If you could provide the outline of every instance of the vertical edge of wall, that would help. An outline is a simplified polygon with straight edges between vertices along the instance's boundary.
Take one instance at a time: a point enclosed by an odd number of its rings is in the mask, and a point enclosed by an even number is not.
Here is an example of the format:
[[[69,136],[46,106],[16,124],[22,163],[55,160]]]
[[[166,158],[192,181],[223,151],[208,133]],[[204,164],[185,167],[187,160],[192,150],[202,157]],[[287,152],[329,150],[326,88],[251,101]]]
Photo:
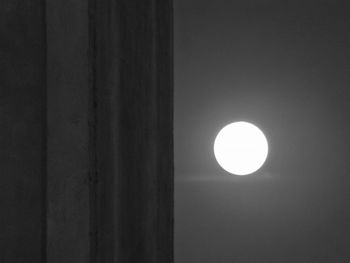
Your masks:
[[[47,142],[47,246],[47,263],[85,263],[90,262],[90,230],[89,153],[89,87],[89,61],[88,56],[89,44],[88,1],[82,0],[46,0],[47,44],[47,126],[48,135]]]
[[[136,262],[151,263],[173,263],[173,49],[172,0],[100,0],[95,2],[95,56],[96,62],[94,87],[96,99],[96,153],[97,203],[96,207],[97,245],[97,263],[117,262],[130,263]]]
[[[114,262],[173,263],[173,93],[172,0],[78,0],[46,0],[47,40],[47,127],[48,131],[47,146],[47,263],[75,262],[106,263]]]
[[[156,137],[157,143],[157,155],[158,163],[157,178],[158,184],[157,195],[157,200],[158,204],[157,213],[158,220],[157,225],[157,262],[174,262],[174,140],[174,126],[174,61],[173,46],[174,40],[173,33],[173,0],[156,0],[155,35],[156,43],[155,66],[156,70],[157,104],[157,133]]]

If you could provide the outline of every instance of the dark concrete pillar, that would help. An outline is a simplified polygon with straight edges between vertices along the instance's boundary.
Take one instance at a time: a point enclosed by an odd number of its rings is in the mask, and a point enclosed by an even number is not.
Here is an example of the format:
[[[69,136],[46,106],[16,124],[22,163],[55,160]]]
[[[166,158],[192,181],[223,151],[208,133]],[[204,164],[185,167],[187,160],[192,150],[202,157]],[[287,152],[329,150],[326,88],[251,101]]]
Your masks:
[[[116,1],[104,0],[96,2],[94,30],[95,64],[95,82],[96,136],[97,222],[98,262],[170,263],[173,259],[173,140],[172,136],[173,124],[173,85],[172,44],[172,0],[144,0],[136,1],[122,0]]]
[[[1,170],[0,185],[0,262],[48,263],[173,263],[173,143],[172,0],[36,0],[30,1],[4,0],[0,5],[0,81],[0,166]]]
[[[25,1],[15,0],[3,0],[0,4],[0,209],[0,262],[13,263],[41,262],[44,257],[45,237],[45,206],[44,189],[46,177],[46,101],[46,87],[45,83],[46,75],[45,59],[46,51],[44,7],[42,0]]]
[[[48,151],[47,170],[47,263],[90,263],[90,220],[92,212],[90,206],[89,178],[90,160],[90,150],[89,111],[90,88],[89,79],[89,55],[88,2],[84,0],[46,0],[47,42],[47,107],[48,129],[47,147]]]

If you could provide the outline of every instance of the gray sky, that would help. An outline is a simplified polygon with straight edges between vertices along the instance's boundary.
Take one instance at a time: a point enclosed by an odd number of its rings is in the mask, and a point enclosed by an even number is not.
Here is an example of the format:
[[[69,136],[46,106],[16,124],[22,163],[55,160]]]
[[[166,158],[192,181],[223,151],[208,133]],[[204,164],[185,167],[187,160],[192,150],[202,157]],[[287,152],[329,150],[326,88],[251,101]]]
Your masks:
[[[175,0],[175,162],[176,166],[175,235],[176,263],[263,263],[350,262],[350,180],[349,176],[350,160],[350,35],[349,7],[345,1],[330,0],[326,1],[197,0]],[[254,123],[263,130],[269,141],[270,153],[266,164],[255,175],[243,177],[228,176],[216,163],[212,150],[214,137],[224,125],[237,120],[244,120]]]

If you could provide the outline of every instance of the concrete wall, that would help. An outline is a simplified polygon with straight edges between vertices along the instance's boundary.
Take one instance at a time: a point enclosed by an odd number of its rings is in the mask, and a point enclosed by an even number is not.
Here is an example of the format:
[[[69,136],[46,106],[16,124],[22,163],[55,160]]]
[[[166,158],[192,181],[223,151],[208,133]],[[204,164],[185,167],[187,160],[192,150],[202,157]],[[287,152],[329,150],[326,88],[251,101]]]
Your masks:
[[[43,4],[41,0],[26,1],[14,0],[3,0],[0,4],[0,136],[0,205],[1,209],[0,218],[0,262],[24,262],[40,262],[43,255],[44,234],[43,205],[43,188],[45,180],[45,110],[45,36]]]
[[[172,262],[173,254],[173,141],[172,137],[173,109],[172,20],[172,0],[115,1],[105,0],[97,2],[96,31],[96,84],[97,125],[96,129],[97,139],[97,175],[99,184],[97,189],[98,211],[98,225],[103,227],[98,231],[98,244],[100,244],[98,255],[99,262],[134,262],[155,263]]]
[[[82,0],[46,0],[47,39],[47,88],[48,148],[47,187],[47,235],[48,239],[47,246],[47,262],[54,263],[70,263],[89,262],[90,254],[90,224],[89,161],[90,157],[89,134],[89,89],[89,38],[88,1]]]
[[[173,152],[172,129],[173,116],[172,37],[172,0],[139,0],[135,1],[119,0],[77,0],[15,1],[4,0],[0,6],[0,33],[0,80],[0,153],[1,181],[0,204],[3,210],[0,214],[0,262],[97,263],[114,262],[156,263],[173,262]]]

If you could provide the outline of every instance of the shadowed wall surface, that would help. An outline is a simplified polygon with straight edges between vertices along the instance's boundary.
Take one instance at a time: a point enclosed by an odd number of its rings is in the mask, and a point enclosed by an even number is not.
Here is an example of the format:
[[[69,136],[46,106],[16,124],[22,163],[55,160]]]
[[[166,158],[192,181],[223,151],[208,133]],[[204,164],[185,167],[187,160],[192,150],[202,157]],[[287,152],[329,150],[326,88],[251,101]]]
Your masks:
[[[97,226],[102,226],[98,232],[98,248],[97,255],[99,262],[139,262],[160,263],[173,261],[173,143],[172,135],[173,119],[173,106],[172,25],[172,0],[114,1],[96,1],[95,53],[96,65],[95,85],[96,127],[96,176],[98,180],[97,191]]]
[[[96,1],[49,0],[41,2],[21,3],[10,1],[1,4],[1,56],[0,123],[1,207],[0,262],[67,263],[141,262],[150,263],[173,262],[173,149],[172,126],[173,119],[172,12],[172,1],[149,0],[145,1]]]
[[[88,1],[82,0],[64,0],[60,1],[52,0],[46,0],[47,42],[47,109],[48,131],[47,145],[48,149],[47,172],[47,235],[48,239],[47,246],[47,262],[63,263],[89,262],[90,256],[90,203],[89,184],[90,154],[91,150],[89,142],[89,99],[90,95],[89,74],[89,56]]]
[[[45,171],[45,133],[45,34],[43,4],[41,0],[28,1],[4,0],[0,4],[0,139],[0,262],[41,262],[44,241],[43,232],[43,201],[42,197]]]

